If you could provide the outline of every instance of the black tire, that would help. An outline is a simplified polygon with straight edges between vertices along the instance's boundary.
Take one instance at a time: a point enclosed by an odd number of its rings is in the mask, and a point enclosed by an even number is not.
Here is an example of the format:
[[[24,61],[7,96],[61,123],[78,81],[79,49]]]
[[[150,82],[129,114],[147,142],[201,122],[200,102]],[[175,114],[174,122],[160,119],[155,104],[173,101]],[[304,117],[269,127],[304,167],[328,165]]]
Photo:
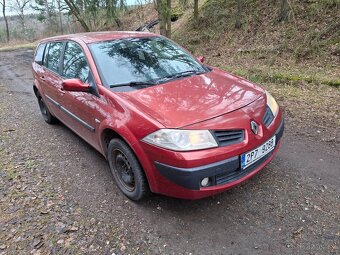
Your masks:
[[[41,94],[37,94],[37,97],[40,110],[44,120],[45,120],[45,122],[49,124],[53,124],[57,123],[57,119],[51,114],[47,106],[44,101],[40,95]]]
[[[108,159],[111,171],[115,181],[117,185],[124,195],[130,199],[136,201],[140,200],[148,194],[149,190],[148,185],[144,172],[132,150],[130,148],[125,142],[120,139],[115,138],[110,141],[108,148]]]

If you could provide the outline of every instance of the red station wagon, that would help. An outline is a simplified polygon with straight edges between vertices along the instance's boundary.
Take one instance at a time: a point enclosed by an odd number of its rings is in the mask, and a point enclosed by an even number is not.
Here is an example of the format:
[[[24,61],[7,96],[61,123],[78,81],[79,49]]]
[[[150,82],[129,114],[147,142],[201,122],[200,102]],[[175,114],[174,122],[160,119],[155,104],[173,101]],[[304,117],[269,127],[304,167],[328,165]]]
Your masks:
[[[141,200],[149,191],[179,198],[196,199],[214,195],[230,188],[250,178],[266,166],[278,151],[284,128],[282,113],[274,98],[265,90],[246,80],[210,66],[203,64],[203,58],[195,58],[188,52],[175,43],[161,36],[150,33],[134,32],[98,32],[59,36],[42,40],[36,50],[33,65],[34,84],[33,88],[44,120],[50,124],[59,120],[105,156],[108,161],[115,181],[120,190],[131,200]]]

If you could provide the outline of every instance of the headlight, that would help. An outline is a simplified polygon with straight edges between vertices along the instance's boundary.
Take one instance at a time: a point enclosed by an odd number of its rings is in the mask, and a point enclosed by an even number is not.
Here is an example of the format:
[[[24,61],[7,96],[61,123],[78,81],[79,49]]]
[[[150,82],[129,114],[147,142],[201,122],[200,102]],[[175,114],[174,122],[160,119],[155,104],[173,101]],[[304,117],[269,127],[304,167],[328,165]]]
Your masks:
[[[141,140],[145,142],[164,148],[177,151],[187,151],[205,149],[214,147],[218,146],[216,142],[211,133],[207,130],[188,130],[166,129],[162,129],[150,134]]]
[[[266,90],[267,104],[268,106],[271,110],[274,116],[274,117],[278,114],[279,108],[279,107],[276,101],[272,95],[267,91]]]

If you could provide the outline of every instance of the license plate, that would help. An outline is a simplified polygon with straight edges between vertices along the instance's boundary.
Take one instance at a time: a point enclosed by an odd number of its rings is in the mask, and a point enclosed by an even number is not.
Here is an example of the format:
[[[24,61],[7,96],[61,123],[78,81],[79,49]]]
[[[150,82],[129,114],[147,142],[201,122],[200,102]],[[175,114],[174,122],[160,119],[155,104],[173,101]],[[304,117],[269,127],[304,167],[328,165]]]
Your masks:
[[[275,148],[275,136],[274,136],[260,146],[251,151],[241,155],[241,168],[244,169],[251,165],[266,155],[270,152]]]

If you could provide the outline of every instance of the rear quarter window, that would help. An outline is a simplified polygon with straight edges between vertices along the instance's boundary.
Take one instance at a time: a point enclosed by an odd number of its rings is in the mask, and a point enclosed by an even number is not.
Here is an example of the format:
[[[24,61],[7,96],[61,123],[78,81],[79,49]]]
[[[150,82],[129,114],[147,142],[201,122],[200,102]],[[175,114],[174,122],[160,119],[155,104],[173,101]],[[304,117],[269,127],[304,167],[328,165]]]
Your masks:
[[[40,65],[44,64],[43,63],[44,53],[46,45],[45,43],[43,44],[41,44],[37,47],[34,59],[34,63],[35,62]]]

